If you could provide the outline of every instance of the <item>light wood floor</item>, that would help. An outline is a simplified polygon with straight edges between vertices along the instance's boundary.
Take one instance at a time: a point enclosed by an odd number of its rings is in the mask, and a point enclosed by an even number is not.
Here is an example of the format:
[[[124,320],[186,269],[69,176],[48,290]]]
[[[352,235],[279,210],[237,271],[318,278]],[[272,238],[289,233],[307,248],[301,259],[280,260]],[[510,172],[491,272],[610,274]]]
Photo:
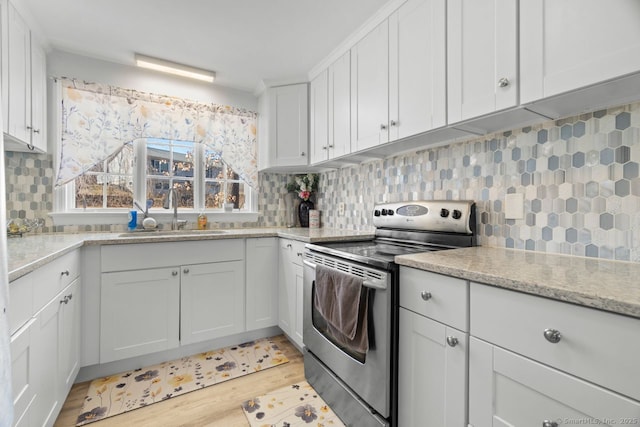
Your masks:
[[[199,427],[208,426],[223,427],[250,426],[240,407],[242,402],[250,398],[259,396],[273,390],[304,380],[303,356],[287,339],[283,334],[273,339],[289,359],[288,363],[179,396],[119,415],[89,424],[92,427],[151,426],[158,427]],[[89,386],[89,382],[74,384],[54,427],[73,427],[82,407],[83,401]]]

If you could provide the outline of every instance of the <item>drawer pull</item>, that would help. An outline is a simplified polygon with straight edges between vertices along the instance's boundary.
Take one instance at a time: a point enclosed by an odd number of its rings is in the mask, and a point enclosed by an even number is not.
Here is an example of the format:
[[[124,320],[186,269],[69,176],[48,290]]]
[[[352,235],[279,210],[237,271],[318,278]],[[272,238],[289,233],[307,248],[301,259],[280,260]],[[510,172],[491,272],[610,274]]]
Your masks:
[[[447,344],[451,347],[453,347],[457,346],[458,342],[459,342],[457,338],[453,336],[447,336],[446,339]]]
[[[542,427],[558,427],[558,423],[554,421],[546,420],[544,420],[542,424]]]
[[[184,268],[183,271],[186,275],[187,274],[190,272],[189,268]]]
[[[300,257],[302,257],[302,253],[301,252],[297,252],[297,256]]]
[[[557,330],[548,328],[544,330],[544,336],[547,341],[554,344],[560,342],[562,337],[561,333]]]
[[[173,270],[171,274],[173,275],[171,276],[176,276],[178,275],[178,271]]]
[[[60,299],[60,304],[68,304],[68,303],[70,299],[70,297],[68,296],[64,296],[64,297],[61,301]]]
[[[61,272],[61,276],[69,276],[70,274],[69,270],[66,270]]]
[[[432,298],[432,294],[431,293],[426,291],[422,291],[421,294],[421,298],[425,301],[427,301],[431,299]]]

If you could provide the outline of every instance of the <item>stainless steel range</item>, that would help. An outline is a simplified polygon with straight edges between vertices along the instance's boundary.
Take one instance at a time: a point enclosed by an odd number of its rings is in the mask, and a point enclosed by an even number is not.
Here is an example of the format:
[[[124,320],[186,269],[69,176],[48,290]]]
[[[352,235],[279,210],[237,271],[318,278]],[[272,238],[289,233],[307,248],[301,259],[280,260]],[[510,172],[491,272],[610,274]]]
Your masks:
[[[398,327],[399,269],[393,258],[398,255],[476,246],[476,219],[475,204],[471,201],[443,201],[435,200],[377,205],[372,212],[376,238],[369,241],[307,244],[304,256],[304,308],[303,331],[305,375],[308,381],[343,421],[350,426],[395,426],[397,417],[397,369]]]

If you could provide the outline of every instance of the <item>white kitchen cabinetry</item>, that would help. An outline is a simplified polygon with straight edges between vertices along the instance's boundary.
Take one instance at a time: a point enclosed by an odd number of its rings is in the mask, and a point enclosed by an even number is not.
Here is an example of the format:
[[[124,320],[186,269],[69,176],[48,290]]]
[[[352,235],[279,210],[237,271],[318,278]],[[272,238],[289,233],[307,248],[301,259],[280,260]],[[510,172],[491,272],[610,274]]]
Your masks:
[[[559,2],[551,0],[529,0],[520,2],[521,102],[525,104],[640,72],[640,4],[634,0],[619,0],[614,5],[596,0],[570,0]],[[634,84],[597,88],[593,92],[586,91],[580,105],[570,101],[550,102],[541,112],[556,118],[561,114],[574,114],[581,111],[586,107],[609,106],[611,102],[624,103],[625,97],[634,96],[630,101],[637,101],[637,76]]]
[[[169,268],[103,273],[101,292],[100,362],[103,363],[177,347],[179,343],[180,275],[180,267],[167,267]]]
[[[224,240],[104,246],[101,251],[100,342],[100,364],[175,348],[179,346],[230,335],[245,331],[244,241],[240,239]]]
[[[353,151],[360,151],[387,142],[389,138],[389,24],[386,19],[351,48],[351,139]]]
[[[400,299],[398,377],[398,425],[405,427],[422,426],[465,426],[467,419],[467,384],[468,328],[468,282],[462,280],[401,266],[400,277]]]
[[[623,419],[638,420],[640,416],[640,389],[636,386],[640,373],[636,358],[640,351],[640,342],[629,338],[640,335],[640,320],[579,306],[473,283],[471,287],[471,333],[469,373],[469,423],[475,427],[496,425],[539,426],[556,426],[580,419],[610,420],[603,425],[621,425]]]
[[[311,163],[314,164],[341,157],[351,152],[351,97],[350,52],[348,51],[323,71],[311,82]]]
[[[5,150],[47,152],[45,129],[46,123],[46,55],[36,36],[30,29],[23,18],[11,2],[1,2],[2,10],[2,89],[5,133],[8,137],[5,143]]]
[[[261,116],[260,131],[261,135],[259,143],[267,146],[260,149],[260,153],[267,157],[266,161],[260,159],[260,169],[283,169],[307,166],[309,157],[308,152],[308,87],[306,83],[267,88],[260,98],[259,105],[264,110],[259,112]]]
[[[280,239],[279,276],[279,286],[278,290],[279,306],[279,320],[278,324],[285,334],[301,349],[303,346],[303,271],[302,263],[305,243],[287,239]]]
[[[246,240],[246,267],[245,271],[246,291],[246,327],[247,331],[278,325],[278,258],[279,238],[251,238]]]
[[[517,2],[510,0],[452,0],[447,3],[448,63],[448,120],[450,124],[477,117],[518,105],[518,7]]]
[[[445,126],[446,120],[446,0],[409,0],[389,17],[389,132],[389,140],[393,141]]]
[[[80,289],[79,269],[80,263],[80,251],[74,251],[61,257],[10,283],[9,289],[11,302],[9,309],[9,317],[11,337],[12,382],[14,401],[14,426],[49,426],[53,424],[79,370],[80,346],[80,323],[79,319]]]

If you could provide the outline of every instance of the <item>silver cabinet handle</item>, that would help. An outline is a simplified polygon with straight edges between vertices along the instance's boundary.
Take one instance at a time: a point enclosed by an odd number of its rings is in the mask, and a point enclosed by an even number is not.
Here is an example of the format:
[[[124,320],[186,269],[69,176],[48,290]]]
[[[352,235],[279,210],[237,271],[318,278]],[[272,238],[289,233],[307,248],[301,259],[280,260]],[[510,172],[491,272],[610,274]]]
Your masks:
[[[425,301],[427,301],[431,299],[432,298],[432,294],[431,293],[426,291],[422,291],[421,294],[421,298]]]
[[[501,87],[505,87],[509,86],[510,82],[507,78],[503,77],[498,80],[498,86]]]
[[[190,270],[188,269],[190,268],[184,268],[183,271],[185,274],[188,274]]]
[[[39,134],[40,132],[40,130],[38,129],[33,129],[33,133]]]
[[[456,347],[459,342],[457,338],[453,336],[447,336],[446,339],[447,344],[451,347]]]
[[[61,272],[61,276],[69,276],[70,274],[69,270],[66,270]]]
[[[178,271],[174,271],[176,270],[172,271],[172,276],[177,276],[178,275]]]
[[[557,330],[548,328],[544,330],[544,336],[547,341],[555,344],[561,341],[562,336],[560,332]]]
[[[385,130],[387,129],[387,125],[383,124],[380,125],[380,130]]]
[[[542,427],[558,427],[558,423],[554,421],[546,420],[544,420],[542,424]]]
[[[390,126],[397,126],[398,123],[394,120],[391,120],[390,122]]]
[[[66,304],[68,303],[68,299],[66,295],[62,300],[59,301],[60,304]]]
[[[300,257],[302,257],[302,253],[301,252],[297,252],[297,256]]]
[[[292,248],[292,243],[291,245],[290,243],[286,245],[286,248]]]

